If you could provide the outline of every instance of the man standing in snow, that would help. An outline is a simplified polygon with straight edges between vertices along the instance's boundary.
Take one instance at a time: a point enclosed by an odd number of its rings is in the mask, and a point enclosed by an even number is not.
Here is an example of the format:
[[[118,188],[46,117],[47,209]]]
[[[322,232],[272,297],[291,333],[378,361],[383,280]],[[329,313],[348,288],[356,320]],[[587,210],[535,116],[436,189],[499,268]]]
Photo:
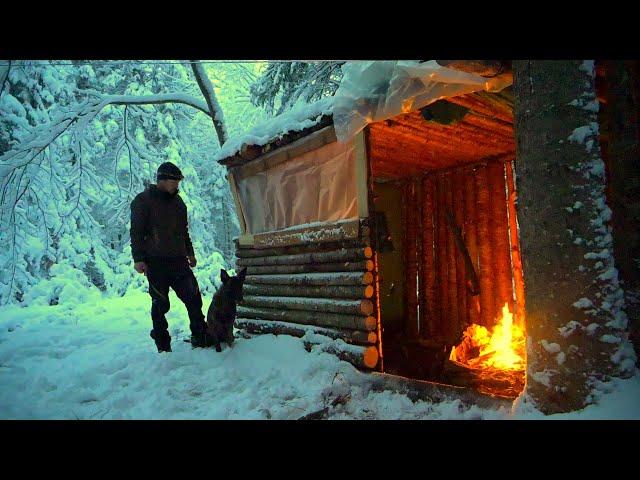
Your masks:
[[[157,185],[152,184],[144,191],[136,196],[131,204],[131,246],[135,271],[147,276],[152,303],[151,314],[153,325],[150,335],[154,340],[159,352],[171,352],[171,340],[165,315],[169,310],[169,287],[173,288],[177,296],[185,305],[189,315],[192,345],[196,347],[205,347],[213,344],[206,331],[206,325],[202,311],[203,302],[197,281],[191,269],[196,266],[196,259],[188,231],[187,208],[178,193],[179,182],[184,178],[179,168],[171,162],[161,164],[157,171]]]

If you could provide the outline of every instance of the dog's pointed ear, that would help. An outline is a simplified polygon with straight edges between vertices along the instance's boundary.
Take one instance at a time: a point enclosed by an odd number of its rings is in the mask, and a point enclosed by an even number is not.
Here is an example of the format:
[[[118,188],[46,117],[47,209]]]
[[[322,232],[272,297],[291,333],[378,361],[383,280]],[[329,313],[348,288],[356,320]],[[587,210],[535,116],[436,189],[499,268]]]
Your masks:
[[[246,267],[242,269],[239,274],[238,277],[242,282],[244,282],[246,277],[247,268]]]
[[[221,279],[222,283],[226,283],[229,279],[230,278],[226,270],[222,269],[221,268],[220,276],[221,274]]]

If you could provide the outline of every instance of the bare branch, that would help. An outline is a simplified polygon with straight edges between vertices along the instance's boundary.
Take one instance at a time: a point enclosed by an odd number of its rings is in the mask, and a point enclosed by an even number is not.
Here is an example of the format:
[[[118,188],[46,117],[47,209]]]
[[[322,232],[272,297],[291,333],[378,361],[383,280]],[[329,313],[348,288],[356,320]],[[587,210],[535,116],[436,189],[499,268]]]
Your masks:
[[[197,82],[206,100],[213,123],[221,146],[226,142],[228,138],[224,122],[223,112],[217,100],[214,89],[206,73],[202,64],[198,61],[192,61],[192,68]]]

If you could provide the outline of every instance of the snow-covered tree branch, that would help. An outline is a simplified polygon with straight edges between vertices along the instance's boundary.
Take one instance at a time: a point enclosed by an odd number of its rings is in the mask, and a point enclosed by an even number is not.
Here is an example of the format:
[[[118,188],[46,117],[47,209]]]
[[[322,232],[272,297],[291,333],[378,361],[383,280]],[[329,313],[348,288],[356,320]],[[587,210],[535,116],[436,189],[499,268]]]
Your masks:
[[[200,180],[197,169],[210,176],[223,168],[207,162],[218,143],[209,132],[211,124],[188,112],[201,112],[211,117],[210,98],[204,99],[187,65],[151,67],[133,62],[120,67],[58,64],[54,62],[5,64],[0,71],[3,89],[0,93],[0,250],[0,296],[2,301],[21,300],[28,287],[49,276],[51,267],[66,262],[86,273],[93,283],[104,288],[114,288],[116,279],[102,278],[110,270],[117,273],[120,262],[128,263],[128,206],[134,195],[153,179],[158,164],[168,160],[179,164],[190,180],[184,186],[187,203],[191,194],[200,201],[189,209],[204,245],[200,252],[228,252],[233,232],[219,225],[214,217],[217,192],[225,190],[226,182]],[[226,136],[221,107],[216,100],[215,120]],[[128,279],[119,291],[136,278],[126,269],[117,275]],[[215,229],[205,228],[213,220]],[[185,134],[192,130],[203,134]],[[95,262],[103,262],[98,269]]]

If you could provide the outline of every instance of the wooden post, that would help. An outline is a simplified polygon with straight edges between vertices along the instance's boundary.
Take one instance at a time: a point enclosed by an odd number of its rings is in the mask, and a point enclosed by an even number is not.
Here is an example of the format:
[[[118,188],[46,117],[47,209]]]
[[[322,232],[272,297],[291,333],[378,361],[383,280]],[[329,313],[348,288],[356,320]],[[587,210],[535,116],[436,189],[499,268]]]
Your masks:
[[[416,295],[417,311],[416,322],[410,326],[409,334],[412,338],[416,338],[420,335],[420,331],[424,328],[423,323],[423,318],[425,318],[424,305],[423,264],[423,249],[422,242],[423,220],[423,200],[422,181],[420,177],[416,177],[413,181],[415,194],[415,214],[417,231],[415,236],[416,248]]]
[[[523,270],[520,249],[516,206],[517,196],[517,192],[515,186],[512,161],[505,162],[505,168],[508,191],[508,195],[507,199],[508,205],[510,243],[511,251],[511,263],[514,277],[515,295],[515,311],[514,316],[516,324],[523,329],[525,325],[525,299]]]
[[[490,200],[488,178],[488,174],[486,166],[482,166],[477,169],[475,177],[475,183],[477,198],[477,233],[479,256],[480,263],[479,268],[480,285],[481,325],[488,327],[493,326],[493,319],[495,310],[494,305],[494,297],[495,299],[493,272],[492,268],[491,239],[489,228],[489,204]]]
[[[453,233],[450,228],[446,228],[447,244],[447,261],[446,259],[448,273],[447,277],[448,283],[447,287],[448,295],[448,300],[449,320],[446,337],[452,341],[457,339],[460,322],[458,310],[459,310],[459,300],[457,296],[457,264],[456,260],[457,254]],[[454,211],[453,200],[453,186],[452,171],[444,175],[445,189],[445,214],[453,215]]]
[[[248,233],[247,228],[246,217],[241,203],[239,194],[237,190],[237,186],[235,178],[232,170],[230,170],[227,175],[227,179],[229,183],[231,191],[233,196],[236,209],[236,213],[238,217],[241,230],[241,232],[243,235]]]
[[[358,216],[361,218],[367,218],[369,215],[368,200],[368,174],[367,159],[365,141],[365,132],[361,131],[353,138],[355,153],[355,179],[357,191],[357,196]]]
[[[469,322],[467,311],[467,299],[466,276],[465,257],[464,252],[457,248],[455,252],[456,264],[456,280],[457,294],[456,294],[458,309],[458,326],[461,334]],[[464,186],[464,175],[458,170],[452,173],[453,195],[453,213],[456,226],[460,229],[464,229],[464,198],[463,194]]]
[[[451,319],[449,308],[447,256],[447,229],[445,216],[446,214],[446,199],[444,175],[439,173],[436,178],[437,196],[437,236],[438,240],[436,246],[436,258],[438,275],[437,279],[439,299],[439,321],[437,330],[440,335],[447,331],[447,325]]]
[[[477,241],[477,210],[478,210],[476,193],[474,177],[475,173],[475,168],[466,172],[464,180],[465,184],[464,193],[465,209],[465,223],[464,227],[465,233],[465,241],[477,276],[479,273],[479,259]],[[480,295],[471,295],[467,287],[467,305],[470,324],[481,324],[480,319]]]
[[[488,172],[490,183],[490,227],[492,240],[492,255],[495,273],[494,277],[495,285],[495,315],[500,315],[503,307],[506,302],[510,311],[514,311],[513,304],[512,273],[510,267],[510,255],[507,210],[507,203],[505,189],[506,184],[504,170],[504,164],[501,160],[488,163]]]
[[[422,252],[423,270],[422,274],[423,282],[423,294],[425,298],[420,335],[424,338],[435,335],[436,331],[435,305],[436,291],[436,276],[434,254],[434,185],[431,176],[424,176],[423,181],[424,200],[423,215],[422,242],[423,248]]]
[[[403,190],[403,202],[402,209],[404,213],[405,239],[404,245],[405,261],[405,304],[406,308],[405,321],[405,329],[407,333],[415,330],[413,326],[417,324],[417,317],[416,276],[417,272],[416,251],[417,223],[416,220],[416,203],[415,186],[414,181],[410,180],[405,183]]]

